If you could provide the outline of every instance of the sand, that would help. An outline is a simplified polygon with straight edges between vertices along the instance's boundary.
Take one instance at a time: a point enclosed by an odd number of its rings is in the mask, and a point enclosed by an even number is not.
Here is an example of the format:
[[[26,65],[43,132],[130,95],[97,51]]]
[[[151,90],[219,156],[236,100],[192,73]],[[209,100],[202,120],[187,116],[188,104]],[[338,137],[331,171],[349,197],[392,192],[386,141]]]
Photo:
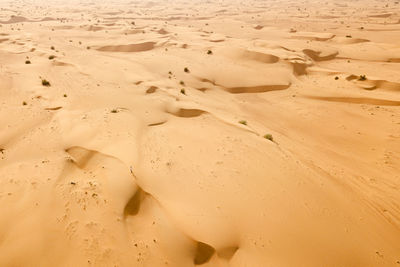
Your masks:
[[[0,266],[261,266],[347,266],[400,266],[400,3],[396,1],[295,0],[205,1],[196,0],[152,1],[38,1],[0,1]]]

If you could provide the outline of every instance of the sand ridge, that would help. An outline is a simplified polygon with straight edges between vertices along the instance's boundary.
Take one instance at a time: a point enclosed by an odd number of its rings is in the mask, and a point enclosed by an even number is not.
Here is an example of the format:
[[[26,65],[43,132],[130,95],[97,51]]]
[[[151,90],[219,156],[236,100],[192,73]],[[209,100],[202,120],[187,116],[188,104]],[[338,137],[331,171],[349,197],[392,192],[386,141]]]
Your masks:
[[[111,0],[107,1],[28,1],[1,1],[0,9],[0,266],[348,266],[400,266],[400,33],[400,4],[396,1],[331,1],[309,0],[301,2],[292,0],[154,1]]]

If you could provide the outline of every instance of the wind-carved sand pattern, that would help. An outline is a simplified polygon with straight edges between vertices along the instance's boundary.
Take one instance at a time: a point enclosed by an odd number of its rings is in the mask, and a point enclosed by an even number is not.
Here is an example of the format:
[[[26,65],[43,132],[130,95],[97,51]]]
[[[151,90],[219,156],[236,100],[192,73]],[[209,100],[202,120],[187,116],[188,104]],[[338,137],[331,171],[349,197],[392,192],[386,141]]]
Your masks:
[[[121,0],[17,1],[5,0],[0,5],[0,266],[124,266],[223,267],[260,266],[328,266],[400,266],[400,4],[395,1],[308,0],[188,1]]]

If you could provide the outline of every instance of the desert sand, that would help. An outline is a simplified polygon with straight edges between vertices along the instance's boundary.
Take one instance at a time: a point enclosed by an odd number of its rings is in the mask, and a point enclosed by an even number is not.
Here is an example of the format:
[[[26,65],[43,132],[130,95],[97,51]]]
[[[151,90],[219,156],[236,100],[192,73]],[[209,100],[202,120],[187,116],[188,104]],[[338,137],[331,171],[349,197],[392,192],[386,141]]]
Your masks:
[[[400,266],[400,3],[394,0],[326,0],[241,0],[202,1],[198,0],[106,1],[47,1],[0,1],[0,266],[239,266],[260,267],[303,266],[307,267],[336,266],[351,267]]]

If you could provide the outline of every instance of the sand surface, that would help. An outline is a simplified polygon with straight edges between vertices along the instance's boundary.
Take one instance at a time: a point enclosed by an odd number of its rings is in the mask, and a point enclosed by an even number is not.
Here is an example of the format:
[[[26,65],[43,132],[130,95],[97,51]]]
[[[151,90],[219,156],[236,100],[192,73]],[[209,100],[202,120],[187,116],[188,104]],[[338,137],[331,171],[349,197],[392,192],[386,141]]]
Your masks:
[[[0,1],[0,266],[191,266],[308,267],[335,266],[352,267],[400,266],[400,2],[395,0],[326,0],[262,0],[86,1],[4,1]]]

